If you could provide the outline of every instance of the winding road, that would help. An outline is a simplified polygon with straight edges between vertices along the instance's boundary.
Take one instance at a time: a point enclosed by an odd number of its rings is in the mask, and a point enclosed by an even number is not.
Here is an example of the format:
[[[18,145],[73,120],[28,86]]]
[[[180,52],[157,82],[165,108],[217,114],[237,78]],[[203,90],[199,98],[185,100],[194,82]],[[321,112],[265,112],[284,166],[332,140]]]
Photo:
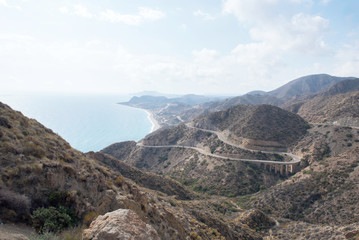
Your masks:
[[[137,142],[137,146],[145,148],[172,148],[191,149],[195,150],[204,155],[212,157],[226,160],[237,161],[249,162],[262,163],[270,164],[285,165],[292,165],[300,162],[300,156],[295,155],[292,153],[288,152],[266,151],[260,151],[263,153],[279,154],[286,155],[292,158],[292,160],[286,162],[274,161],[258,159],[245,159],[241,158],[227,157],[211,153],[201,148],[189,146],[177,145],[163,145],[159,146],[149,145],[145,145],[141,142]],[[255,152],[259,152],[259,151],[246,148],[244,146],[232,143],[221,133],[217,131],[210,130],[199,128],[192,126],[189,122],[185,125],[190,128],[214,134],[223,142],[234,147],[249,151]]]

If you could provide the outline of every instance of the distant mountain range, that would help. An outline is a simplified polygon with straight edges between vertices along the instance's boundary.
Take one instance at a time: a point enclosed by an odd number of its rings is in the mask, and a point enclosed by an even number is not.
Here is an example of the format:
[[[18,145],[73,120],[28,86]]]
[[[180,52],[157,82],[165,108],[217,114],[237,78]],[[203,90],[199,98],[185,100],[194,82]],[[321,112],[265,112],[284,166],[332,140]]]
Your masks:
[[[190,121],[192,119],[201,115],[223,110],[230,107],[240,104],[253,105],[267,104],[281,107],[288,109],[286,106],[295,104],[305,99],[312,97],[316,94],[327,91],[328,89],[345,80],[356,80],[352,77],[337,77],[324,74],[317,74],[302,77],[294,80],[274,90],[268,92],[260,91],[253,91],[247,94],[240,96],[222,99],[218,97],[209,97],[193,95],[187,95],[175,98],[168,98],[161,96],[150,96],[134,97],[128,102],[122,104],[151,110],[155,115],[155,117],[162,126],[169,126],[178,124],[182,122]],[[350,83],[342,82],[343,86],[339,85],[335,88],[348,89],[355,89]]]
[[[128,102],[122,102],[121,104],[127,105],[144,108],[147,109],[152,109],[156,108],[165,107],[169,104],[182,104],[191,105],[191,106],[207,102],[216,101],[217,101],[224,98],[222,97],[211,97],[199,95],[191,94],[173,98],[169,98],[164,96],[157,96],[143,95],[139,97],[135,96],[131,98],[132,99]]]

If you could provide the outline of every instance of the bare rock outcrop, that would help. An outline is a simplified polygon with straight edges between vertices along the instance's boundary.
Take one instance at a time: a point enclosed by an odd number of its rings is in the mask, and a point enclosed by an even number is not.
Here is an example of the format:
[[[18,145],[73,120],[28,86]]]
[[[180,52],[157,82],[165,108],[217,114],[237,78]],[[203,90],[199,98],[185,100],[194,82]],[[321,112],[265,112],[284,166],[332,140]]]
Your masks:
[[[92,222],[89,228],[84,231],[84,235],[85,239],[94,240],[111,240],[130,239],[128,240],[142,239],[155,240],[160,239],[157,233],[152,226],[143,222],[137,214],[131,210],[127,209],[118,209],[118,210],[111,212],[104,214],[106,215],[99,216],[96,220]]]

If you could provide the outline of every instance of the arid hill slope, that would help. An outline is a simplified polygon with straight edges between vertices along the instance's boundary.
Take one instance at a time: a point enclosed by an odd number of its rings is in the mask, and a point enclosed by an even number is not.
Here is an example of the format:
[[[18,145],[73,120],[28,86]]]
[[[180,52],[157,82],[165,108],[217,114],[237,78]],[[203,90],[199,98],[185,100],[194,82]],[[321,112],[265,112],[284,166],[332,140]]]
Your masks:
[[[295,220],[302,220],[310,223],[331,224],[350,224],[357,221],[359,217],[359,205],[357,201],[359,194],[358,184],[359,180],[359,148],[355,148],[337,156],[326,158],[323,160],[315,162],[291,178],[273,187],[267,191],[257,195],[251,205],[278,216]]]
[[[339,82],[330,88],[330,89],[319,94],[313,95],[301,100],[289,102],[282,106],[285,109],[297,113],[309,122],[316,123],[326,123],[345,126],[359,126],[359,122],[358,118],[359,114],[359,79],[350,79]]]
[[[199,117],[193,120],[193,126],[201,128],[225,132],[231,137],[239,140],[243,138],[262,142],[265,146],[265,141],[270,145],[281,147],[287,147],[294,143],[298,140],[305,134],[308,127],[307,123],[299,116],[274,106],[268,105],[251,106],[247,105],[238,105],[227,109]]]
[[[340,94],[333,96],[319,96],[305,103],[299,108],[298,113],[301,116],[309,122],[316,123],[327,123],[345,126],[352,126],[359,127],[359,91],[350,93]]]

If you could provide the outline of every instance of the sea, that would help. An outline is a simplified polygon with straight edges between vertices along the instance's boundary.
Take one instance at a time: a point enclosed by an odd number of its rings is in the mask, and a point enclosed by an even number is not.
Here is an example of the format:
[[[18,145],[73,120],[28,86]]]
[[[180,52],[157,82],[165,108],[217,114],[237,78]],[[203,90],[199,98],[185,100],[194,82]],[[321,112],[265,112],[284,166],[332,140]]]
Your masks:
[[[56,133],[69,142],[72,147],[83,152],[94,151],[99,151],[113,143],[132,140],[137,141],[145,137],[151,130],[153,126],[148,115],[144,110],[117,104],[128,100],[132,97],[128,95],[61,95],[39,94],[35,95],[21,94],[0,94],[0,101],[8,105],[13,109],[21,112],[26,116],[35,119],[48,128],[52,129]]]

